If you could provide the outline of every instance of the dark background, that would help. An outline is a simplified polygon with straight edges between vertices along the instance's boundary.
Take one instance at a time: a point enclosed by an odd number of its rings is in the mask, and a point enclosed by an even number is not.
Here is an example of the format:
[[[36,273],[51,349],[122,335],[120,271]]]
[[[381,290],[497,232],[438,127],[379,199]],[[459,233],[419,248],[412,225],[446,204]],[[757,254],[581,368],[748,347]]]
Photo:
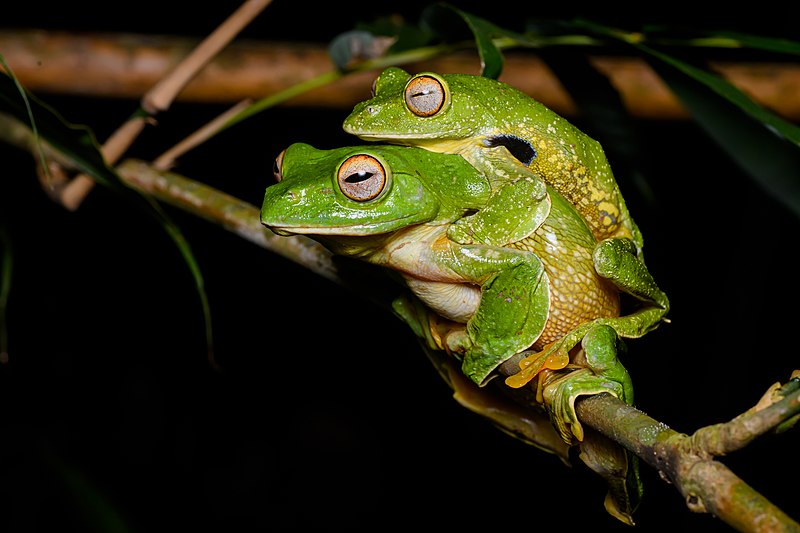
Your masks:
[[[552,517],[562,530],[631,531],[603,511],[604,482],[575,459],[573,468],[504,434],[456,403],[403,324],[374,304],[216,226],[168,206],[166,210],[183,230],[203,271],[214,323],[215,349],[222,373],[213,371],[206,362],[202,314],[191,276],[172,242],[159,226],[104,188],[96,188],[76,213],[54,205],[38,187],[30,155],[1,144],[0,219],[11,236],[14,274],[7,315],[11,361],[0,370],[0,399],[3,409],[0,444],[0,531],[152,531],[179,528],[218,531],[272,531],[298,529],[494,528],[536,530]],[[747,177],[693,121],[635,121],[647,188],[622,174],[618,177],[630,209],[645,236],[648,265],[672,301],[671,323],[628,345],[626,364],[635,382],[638,408],[678,431],[689,433],[704,425],[727,421],[752,406],[772,382],[786,380],[797,363],[795,338],[800,290],[793,258],[799,219]],[[244,122],[183,157],[175,170],[259,206],[276,153],[296,140],[324,148],[356,143],[340,129],[347,109],[277,108]],[[41,9],[23,5],[0,18],[0,26],[205,36],[239,4],[217,3],[164,14],[155,1],[95,7],[60,4]],[[277,0],[243,34],[250,38],[326,42],[355,24],[395,10],[414,18],[423,6],[349,2],[308,16],[308,4]],[[786,491],[786,480],[797,477],[797,430],[778,437],[765,437],[721,461],[794,518],[800,518],[795,490]],[[732,531],[709,515],[691,514],[677,491],[644,465],[645,498],[636,516],[639,531],[675,530]],[[222,111],[224,106],[177,103],[133,147],[129,155],[151,159]],[[40,95],[70,121],[89,125],[102,140],[135,110],[135,101]],[[788,18],[766,9],[755,14],[726,12],[691,17],[692,24],[791,37]],[[687,22],[680,12],[657,11],[654,19],[550,6],[535,15],[566,18],[585,16],[611,23]],[[464,4],[466,8],[512,30],[529,14]]]

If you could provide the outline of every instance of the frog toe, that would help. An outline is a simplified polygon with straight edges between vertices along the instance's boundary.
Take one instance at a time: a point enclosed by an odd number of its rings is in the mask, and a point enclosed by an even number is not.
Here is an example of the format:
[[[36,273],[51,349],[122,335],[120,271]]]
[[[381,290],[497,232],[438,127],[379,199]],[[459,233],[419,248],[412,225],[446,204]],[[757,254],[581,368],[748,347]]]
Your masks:
[[[507,377],[505,381],[506,385],[513,388],[520,388],[526,385],[540,374],[543,370],[559,370],[565,368],[569,362],[569,357],[568,353],[558,349],[558,345],[552,343],[540,351],[536,352],[530,351],[522,352],[531,354],[526,356],[518,361],[519,372]]]
[[[575,411],[575,400],[582,395],[592,395],[605,392],[619,398],[624,398],[624,388],[623,384],[601,375],[596,374],[589,368],[580,368],[556,379],[545,386],[543,393],[545,406],[550,414],[552,421],[562,438],[569,444],[582,441],[584,437],[584,431]]]
[[[469,217],[459,220],[450,225],[447,232],[447,235],[449,239],[460,244],[467,245],[475,243],[474,233],[471,225],[468,221],[472,220]]]

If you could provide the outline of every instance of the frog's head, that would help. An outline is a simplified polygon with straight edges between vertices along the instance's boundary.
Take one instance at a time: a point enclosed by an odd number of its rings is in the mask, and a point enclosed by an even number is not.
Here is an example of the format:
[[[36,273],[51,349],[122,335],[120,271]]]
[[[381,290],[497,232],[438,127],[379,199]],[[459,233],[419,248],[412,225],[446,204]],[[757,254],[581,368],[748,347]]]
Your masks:
[[[464,213],[453,208],[455,203],[470,203],[459,200],[455,202],[447,197],[446,185],[455,186],[454,180],[448,178],[451,166],[457,165],[456,175],[469,165],[459,157],[455,160],[450,157],[415,148],[383,145],[344,147],[327,150],[318,149],[304,143],[295,143],[283,151],[276,160],[274,170],[277,183],[266,188],[261,213],[261,223],[280,235],[305,234],[317,236],[370,236],[390,233],[405,227],[437,220],[442,217],[454,219]],[[465,191],[470,196],[485,194],[478,176],[474,184],[466,183]],[[439,155],[444,165],[431,164],[430,157]],[[426,173],[433,172],[442,179],[427,179]]]
[[[397,67],[388,67],[373,81],[372,98],[356,105],[342,125],[345,131],[366,140],[381,140],[395,143],[425,146],[425,140],[435,141],[483,138],[495,131],[504,124],[518,107],[516,103],[530,98],[520,91],[496,80],[480,76],[461,74],[440,74],[425,72],[413,75]]]

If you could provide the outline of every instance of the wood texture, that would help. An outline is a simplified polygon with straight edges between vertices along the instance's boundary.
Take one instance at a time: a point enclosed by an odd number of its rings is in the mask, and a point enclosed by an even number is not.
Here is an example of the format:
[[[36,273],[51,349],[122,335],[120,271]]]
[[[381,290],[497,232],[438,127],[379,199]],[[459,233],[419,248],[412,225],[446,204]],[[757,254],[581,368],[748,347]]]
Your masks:
[[[79,34],[30,30],[26,31],[0,31],[0,52],[24,85],[36,92],[137,99],[160,80],[171,68],[197,44],[197,40],[180,37],[125,34]],[[234,41],[179,94],[179,99],[198,102],[235,102],[246,98],[259,99],[329,71],[333,68],[325,47],[318,44],[259,41]],[[638,58],[597,56],[590,58],[596,68],[607,75],[634,116],[651,119],[681,119],[689,117],[682,106],[646,63]],[[758,102],[791,122],[800,119],[800,63],[731,63],[715,62],[710,66]],[[521,89],[561,114],[572,116],[576,111],[574,104],[558,80],[534,52],[513,50],[505,53],[506,61],[501,80]],[[348,108],[367,97],[376,71],[346,77],[326,86],[292,98],[286,105]],[[464,52],[404,66],[409,71],[432,70],[440,72],[478,73],[480,64],[477,54]]]

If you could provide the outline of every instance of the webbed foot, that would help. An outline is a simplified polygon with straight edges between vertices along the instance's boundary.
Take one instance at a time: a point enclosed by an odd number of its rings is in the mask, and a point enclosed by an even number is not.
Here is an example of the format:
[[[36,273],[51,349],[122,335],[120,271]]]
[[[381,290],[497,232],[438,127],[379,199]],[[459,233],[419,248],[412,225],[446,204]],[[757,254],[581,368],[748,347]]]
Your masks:
[[[583,440],[583,430],[575,412],[574,403],[578,396],[607,392],[630,404],[633,400],[633,390],[630,377],[617,356],[618,350],[625,347],[616,332],[611,326],[595,323],[570,333],[560,340],[548,345],[542,350],[527,357],[519,363],[520,372],[506,378],[505,383],[512,388],[522,387],[546,370],[559,370],[566,369],[566,373],[548,374],[549,380],[542,390],[541,396],[561,436],[569,443]],[[586,362],[573,362],[577,368],[573,370],[568,369],[570,352],[576,345],[579,337]]]
[[[569,353],[561,350],[559,345],[560,341],[546,345],[543,349],[537,352],[533,352],[522,359],[518,363],[520,371],[506,378],[505,382],[509,387],[516,388],[521,388],[532,380],[544,370],[560,370],[566,367],[569,362]]]
[[[566,368],[570,361],[570,353],[593,327],[597,327],[598,322],[588,322],[576,328],[560,339],[546,345],[539,351],[535,352],[519,361],[520,371],[506,378],[505,384],[513,388],[521,388],[538,376],[543,370],[560,370]]]
[[[480,306],[467,324],[466,332],[469,343],[461,343],[467,347],[462,369],[469,378],[480,385],[484,385],[497,367],[514,355],[530,346],[540,335],[546,323],[550,305],[549,279],[540,261],[531,254],[526,261],[500,272],[483,285]]]
[[[585,365],[553,380],[546,385],[543,392],[544,403],[550,414],[553,421],[562,437],[569,443],[583,440],[584,432],[576,413],[574,405],[577,398],[582,395],[592,395],[606,392],[629,404],[633,404],[633,388],[631,378],[618,357],[618,352],[625,347],[614,329],[606,325],[596,325],[587,332],[582,341],[582,347],[586,358]]]

